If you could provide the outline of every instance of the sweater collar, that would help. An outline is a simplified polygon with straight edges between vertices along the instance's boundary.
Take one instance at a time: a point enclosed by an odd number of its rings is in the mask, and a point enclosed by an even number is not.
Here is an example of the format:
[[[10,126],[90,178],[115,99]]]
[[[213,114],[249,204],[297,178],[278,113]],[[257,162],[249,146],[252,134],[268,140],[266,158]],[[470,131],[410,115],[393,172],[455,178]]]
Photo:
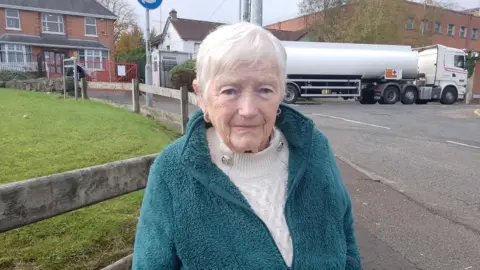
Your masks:
[[[270,138],[269,146],[265,149],[257,153],[249,153],[243,154],[235,153],[228,148],[228,147],[222,140],[216,129],[212,127],[207,129],[207,139],[212,161],[221,169],[229,175],[235,175],[243,179],[256,178],[261,178],[271,174],[271,166],[279,161],[284,164],[288,164],[288,142],[281,132],[275,127]]]
[[[181,160],[185,167],[189,169],[194,177],[204,185],[221,196],[243,207],[249,208],[248,204],[236,187],[231,182],[227,176],[213,163],[208,146],[206,135],[206,129],[212,125],[205,122],[203,116],[203,112],[199,110],[190,117],[187,126]],[[292,193],[297,185],[301,177],[299,177],[305,168],[306,162],[309,156],[312,141],[312,134],[314,127],[313,121],[307,118],[297,111],[287,105],[281,104],[280,109],[281,111],[276,120],[276,127],[282,132],[288,143],[289,156],[288,161],[288,194]]]

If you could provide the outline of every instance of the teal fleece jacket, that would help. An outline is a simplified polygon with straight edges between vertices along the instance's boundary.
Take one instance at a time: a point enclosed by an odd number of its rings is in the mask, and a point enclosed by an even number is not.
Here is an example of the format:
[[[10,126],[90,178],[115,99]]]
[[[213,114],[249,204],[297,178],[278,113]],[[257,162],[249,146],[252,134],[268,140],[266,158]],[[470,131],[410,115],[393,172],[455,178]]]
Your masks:
[[[242,194],[223,172],[211,160],[206,135],[207,124],[203,121],[203,113],[199,110],[189,119],[186,134],[165,148],[157,157],[151,167],[141,209],[134,246],[133,269],[151,270],[156,269],[263,269],[267,270],[294,269],[362,269],[354,232],[354,224],[350,197],[343,183],[334,157],[325,136],[317,129],[312,121],[290,107],[281,104],[281,112],[276,121],[276,125],[283,133],[289,144],[289,155],[287,195],[285,213],[293,244],[293,262],[291,268],[286,265],[268,229],[261,219],[255,214]]]

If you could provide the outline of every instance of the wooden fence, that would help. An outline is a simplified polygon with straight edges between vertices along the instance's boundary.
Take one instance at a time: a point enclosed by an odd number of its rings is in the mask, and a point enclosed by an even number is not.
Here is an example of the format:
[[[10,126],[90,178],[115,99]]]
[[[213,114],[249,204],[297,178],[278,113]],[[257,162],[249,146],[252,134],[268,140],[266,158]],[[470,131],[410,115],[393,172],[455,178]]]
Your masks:
[[[197,98],[195,94],[188,92],[187,87],[181,87],[181,90],[143,84],[139,84],[137,80],[132,80],[132,83],[119,83],[97,82],[89,82],[87,87],[90,89],[106,90],[113,91],[117,90],[120,91],[132,91],[132,99],[131,110],[137,113],[141,113],[148,115],[179,124],[183,135],[188,120],[188,104],[197,105]],[[174,99],[180,100],[180,114],[174,113],[157,108],[150,107],[146,104],[144,105],[140,104],[140,92],[161,96]]]
[[[85,207],[145,188],[150,167],[157,155],[139,157],[46,176],[0,185],[0,233],[5,232]],[[140,92],[150,93],[180,100],[181,114],[171,117],[180,120],[183,132],[185,132],[185,127],[188,120],[188,103],[196,105],[197,101],[195,94],[189,93],[185,86],[180,90],[152,86],[140,84],[135,80],[131,83],[97,83],[89,82],[87,87],[84,83],[82,91],[89,87],[100,89],[132,91],[132,111],[139,113],[149,106],[140,106]],[[122,270],[131,269],[132,254],[102,269],[106,270]]]

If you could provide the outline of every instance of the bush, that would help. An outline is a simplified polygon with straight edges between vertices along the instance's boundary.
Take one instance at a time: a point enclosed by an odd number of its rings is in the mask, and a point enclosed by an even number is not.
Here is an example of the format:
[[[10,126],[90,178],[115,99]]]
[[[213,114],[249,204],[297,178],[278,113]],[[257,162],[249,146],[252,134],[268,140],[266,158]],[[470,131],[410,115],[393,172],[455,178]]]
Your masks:
[[[193,90],[192,83],[196,76],[196,65],[195,60],[188,60],[181,64],[174,66],[169,72],[169,77],[175,89],[180,89],[181,86],[187,86],[189,91],[189,92],[193,92]]]
[[[4,71],[0,71],[0,81],[4,81],[17,80],[24,80],[36,78],[34,76],[29,73],[21,71],[16,71],[6,70],[2,70]]]

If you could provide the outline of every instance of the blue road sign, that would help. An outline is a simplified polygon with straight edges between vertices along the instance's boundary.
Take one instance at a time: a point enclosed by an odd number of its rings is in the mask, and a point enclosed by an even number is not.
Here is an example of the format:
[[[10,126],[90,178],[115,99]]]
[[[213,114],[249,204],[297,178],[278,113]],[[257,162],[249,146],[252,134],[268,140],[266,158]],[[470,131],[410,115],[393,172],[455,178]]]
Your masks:
[[[162,2],[162,0],[138,0],[138,1],[141,5],[147,9],[153,10],[154,9],[158,8]]]

